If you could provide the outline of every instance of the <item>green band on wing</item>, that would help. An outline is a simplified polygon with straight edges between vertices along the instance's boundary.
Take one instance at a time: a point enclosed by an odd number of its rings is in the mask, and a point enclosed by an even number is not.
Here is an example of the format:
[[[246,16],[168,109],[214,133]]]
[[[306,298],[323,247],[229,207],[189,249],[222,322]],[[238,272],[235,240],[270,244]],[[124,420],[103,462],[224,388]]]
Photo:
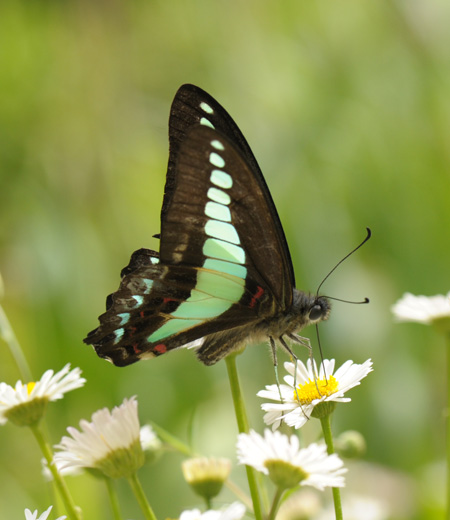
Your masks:
[[[234,226],[232,224],[224,222],[217,220],[208,220],[205,226],[205,233],[210,236],[221,239],[225,241],[230,242],[236,244],[240,243],[239,237]]]
[[[233,302],[213,297],[209,297],[201,301],[193,301],[189,298],[179,306],[177,310],[171,314],[176,318],[193,318],[204,319],[202,320],[213,318],[218,316],[227,310],[232,306]]]
[[[243,249],[239,246],[214,238],[208,238],[205,242],[203,246],[203,253],[206,257],[213,258],[243,264],[245,263],[245,253]]]
[[[245,279],[247,274],[247,269],[245,266],[231,262],[227,262],[220,260],[208,258],[204,261],[203,268],[226,273],[236,276],[240,278]]]
[[[231,199],[229,195],[225,192],[219,189],[215,188],[209,188],[207,195],[209,199],[220,204],[230,205]]]
[[[232,177],[227,173],[220,170],[213,169],[211,173],[210,178],[211,182],[217,186],[226,189],[228,189],[232,187],[233,183]]]
[[[209,294],[220,299],[224,299],[228,300],[232,303],[239,301],[245,289],[245,281],[241,278],[215,272],[203,270],[199,270],[197,276],[197,282],[195,288],[195,290]]]
[[[168,337],[172,335],[180,332],[193,326],[197,325],[203,321],[201,320],[179,319],[171,319],[162,325],[159,329],[154,332],[147,338],[148,342],[152,343]]]
[[[210,201],[205,205],[205,215],[214,219],[226,222],[231,222],[231,213],[228,207],[225,205]]]

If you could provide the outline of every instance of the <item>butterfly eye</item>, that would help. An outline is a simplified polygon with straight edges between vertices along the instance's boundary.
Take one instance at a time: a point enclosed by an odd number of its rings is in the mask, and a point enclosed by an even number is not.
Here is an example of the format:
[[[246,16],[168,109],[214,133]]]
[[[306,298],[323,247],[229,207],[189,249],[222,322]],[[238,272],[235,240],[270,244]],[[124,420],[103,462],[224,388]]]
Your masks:
[[[311,309],[309,312],[309,319],[312,321],[316,321],[323,317],[323,307],[319,304],[315,304]]]

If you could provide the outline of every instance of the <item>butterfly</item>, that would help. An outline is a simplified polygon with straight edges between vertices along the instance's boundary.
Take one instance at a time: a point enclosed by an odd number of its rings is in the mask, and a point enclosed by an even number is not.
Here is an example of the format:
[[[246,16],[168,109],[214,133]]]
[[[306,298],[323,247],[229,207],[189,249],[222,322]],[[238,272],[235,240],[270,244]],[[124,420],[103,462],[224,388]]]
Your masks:
[[[84,342],[93,346],[97,354],[118,366],[125,366],[142,359],[152,358],[184,346],[195,346],[198,359],[206,365],[212,365],[244,345],[269,340],[274,354],[277,342],[293,355],[285,339],[301,342],[298,332],[308,325],[329,318],[330,304],[326,297],[306,293],[295,288],[294,270],[284,232],[272,198],[257,162],[245,138],[229,114],[214,98],[198,87],[186,83],[179,88],[172,103],[169,121],[169,160],[161,216],[160,243],[160,253],[150,249],[139,249],[132,254],[130,263],[122,270],[120,288],[106,299],[106,312],[99,317],[100,325],[85,338]]]

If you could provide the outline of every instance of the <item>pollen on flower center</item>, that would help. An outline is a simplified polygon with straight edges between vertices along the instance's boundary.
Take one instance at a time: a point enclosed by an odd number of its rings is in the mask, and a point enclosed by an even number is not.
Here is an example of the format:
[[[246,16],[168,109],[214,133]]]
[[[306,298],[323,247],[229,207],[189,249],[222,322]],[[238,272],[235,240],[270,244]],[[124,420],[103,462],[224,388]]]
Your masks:
[[[334,376],[330,375],[327,379],[318,379],[315,381],[310,379],[309,381],[303,384],[299,384],[294,391],[294,400],[295,400],[304,405],[308,404],[317,399],[321,399],[322,397],[326,397],[336,392],[338,388],[338,382]]]
[[[29,396],[36,385],[36,383],[34,382],[30,382],[26,384],[27,388],[27,393]]]

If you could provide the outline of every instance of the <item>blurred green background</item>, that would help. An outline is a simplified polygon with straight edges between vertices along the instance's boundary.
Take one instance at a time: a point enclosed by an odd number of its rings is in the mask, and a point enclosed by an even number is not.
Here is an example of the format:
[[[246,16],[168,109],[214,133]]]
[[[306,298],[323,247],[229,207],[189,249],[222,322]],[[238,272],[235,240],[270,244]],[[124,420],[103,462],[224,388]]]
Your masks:
[[[51,442],[57,443],[67,428],[101,407],[119,405],[125,396],[138,395],[141,421],[154,420],[207,455],[226,455],[233,459],[236,429],[224,362],[208,369],[196,361],[193,351],[182,351],[120,370],[100,359],[81,341],[103,311],[105,296],[118,288],[119,271],[139,247],[155,248],[168,153],[167,124],[170,104],[179,85],[190,81],[211,93],[227,108],[246,136],[264,172],[285,229],[294,263],[298,288],[314,291],[331,267],[364,237],[366,225],[372,227],[373,239],[334,273],[323,288],[325,294],[351,299],[371,298],[370,306],[357,306],[335,303],[331,320],[320,327],[324,356],[361,363],[371,357],[376,370],[351,394],[352,403],[336,409],[333,430],[360,429],[369,443],[365,462],[353,463],[343,499],[357,492],[386,502],[392,519],[442,519],[444,495],[444,455],[445,362],[444,342],[429,328],[413,324],[394,324],[389,307],[406,291],[430,296],[450,290],[449,259],[450,184],[449,173],[450,4],[445,1],[248,1],[168,0],[100,1],[2,1],[0,8],[0,267],[6,290],[3,303],[37,379],[48,367],[58,371],[67,361],[82,368],[87,385],[48,408]],[[0,429],[0,518],[23,518],[24,507],[46,509],[54,500],[40,476],[40,456],[31,433],[8,424]],[[159,518],[177,517],[182,510],[201,503],[184,484],[179,468],[181,457],[171,452],[140,472],[148,495]],[[238,360],[252,426],[262,432],[262,414],[256,392],[275,379],[267,346],[250,347]],[[86,520],[112,517],[103,484],[84,476],[69,479],[77,503],[83,507]],[[0,350],[0,380],[13,384],[20,376],[4,343]],[[125,482],[117,482],[125,518],[141,518]],[[313,420],[305,429],[306,440],[313,440],[319,431]],[[236,468],[231,476],[243,483],[243,468]]]

